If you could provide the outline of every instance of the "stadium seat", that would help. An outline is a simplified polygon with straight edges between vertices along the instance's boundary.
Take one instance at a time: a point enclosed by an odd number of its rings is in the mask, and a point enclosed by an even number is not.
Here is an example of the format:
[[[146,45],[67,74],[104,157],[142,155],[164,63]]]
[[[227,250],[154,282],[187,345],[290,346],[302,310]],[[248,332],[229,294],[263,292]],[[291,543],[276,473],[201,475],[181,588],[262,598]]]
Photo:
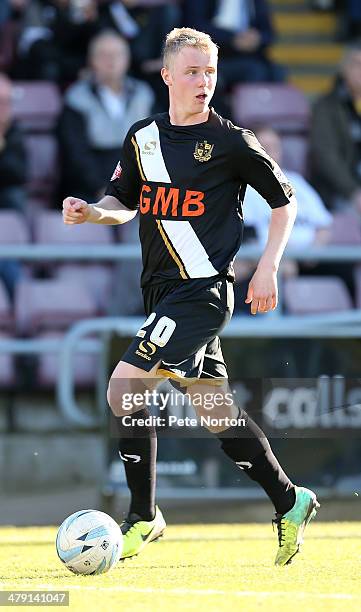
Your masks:
[[[89,387],[95,385],[97,378],[97,373],[99,369],[98,364],[98,359],[97,355],[78,352],[74,354],[74,368],[73,372],[75,384],[79,387]],[[54,387],[57,381],[59,372],[59,357],[55,354],[43,354],[38,356],[37,365],[37,382],[42,387]],[[38,339],[54,339],[63,337],[61,333],[51,332],[39,334]]]
[[[27,82],[16,82],[14,88],[14,116],[23,129],[28,132],[48,132],[55,128],[61,108],[61,96],[57,86],[53,82],[37,81]]]
[[[87,246],[112,244],[113,239],[112,231],[109,226],[101,225],[83,224],[75,226],[64,225],[60,212],[43,210],[39,212],[34,230],[34,238],[36,242],[46,244],[77,244]],[[100,312],[105,312],[109,303],[113,276],[113,266],[108,264],[76,263],[66,263],[62,264],[51,264],[49,268],[57,279],[66,279],[84,286],[92,295]]]
[[[68,280],[39,280],[28,279],[18,282],[15,293],[15,319],[18,332],[30,336],[45,331],[67,329],[73,322],[87,318],[95,317],[98,313],[97,307],[88,290],[77,282]]]
[[[26,136],[25,141],[28,157],[28,175],[27,188],[30,197],[42,200],[49,205],[51,205],[59,174],[58,159],[58,147],[56,139],[50,134],[34,134]]]
[[[338,212],[333,215],[333,222],[331,228],[331,232],[330,243],[333,244],[350,245],[355,244],[353,245],[361,244],[361,230],[358,217],[351,212]]]
[[[242,127],[251,128],[257,124],[266,124],[283,133],[307,133],[309,127],[310,111],[309,103],[303,93],[295,87],[289,84],[261,83],[259,84],[241,84],[236,86],[233,91],[231,100],[232,114],[236,123]]]
[[[288,314],[299,315],[346,311],[352,308],[351,298],[343,281],[339,277],[305,276],[295,278],[285,279],[283,285],[283,300]]]
[[[9,331],[13,329],[14,325],[14,319],[11,305],[9,296],[7,291],[2,281],[0,281],[0,329],[2,330]]]
[[[81,244],[90,246],[104,244],[112,244],[112,234],[110,226],[91,224],[87,223],[71,226],[64,224],[60,210],[56,211],[44,210],[40,211],[34,227],[34,238],[35,242],[45,244]]]
[[[106,313],[110,303],[113,281],[113,266],[109,266],[98,264],[63,264],[58,267],[55,272],[55,278],[59,280],[69,280],[83,286],[88,290],[94,301],[99,312]]]
[[[22,214],[18,212],[10,210],[0,210],[0,244],[12,244],[10,243],[21,244],[26,243],[30,241],[29,229],[25,220]]]

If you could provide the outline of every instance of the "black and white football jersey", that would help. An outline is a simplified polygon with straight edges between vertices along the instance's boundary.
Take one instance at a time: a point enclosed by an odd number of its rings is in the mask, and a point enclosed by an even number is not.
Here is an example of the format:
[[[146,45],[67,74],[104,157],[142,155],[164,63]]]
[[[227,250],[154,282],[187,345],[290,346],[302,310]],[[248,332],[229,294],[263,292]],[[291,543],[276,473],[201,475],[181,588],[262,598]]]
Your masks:
[[[142,287],[163,281],[212,277],[219,275],[233,276],[233,260],[240,247],[243,227],[242,204],[247,184],[255,188],[267,201],[272,208],[288,205],[293,194],[292,187],[278,166],[265,152],[252,132],[235,126],[211,109],[207,121],[196,125],[182,126],[171,125],[168,113],[158,114],[136,123],[130,129],[125,141],[121,159],[108,186],[106,193],[115,197],[129,209],[139,209],[140,219],[140,236],[143,264]]]

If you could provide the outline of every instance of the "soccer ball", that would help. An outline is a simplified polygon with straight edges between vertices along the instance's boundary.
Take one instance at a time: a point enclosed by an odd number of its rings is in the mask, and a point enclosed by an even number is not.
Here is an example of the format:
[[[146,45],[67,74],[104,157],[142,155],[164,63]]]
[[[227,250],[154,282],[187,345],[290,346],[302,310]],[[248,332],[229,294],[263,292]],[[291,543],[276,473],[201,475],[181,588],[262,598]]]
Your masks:
[[[108,514],[98,511],[89,509],[76,512],[64,520],[59,529],[56,540],[56,550],[60,559],[70,571],[76,574],[94,575],[107,572],[119,561],[122,550],[122,533],[118,524]]]

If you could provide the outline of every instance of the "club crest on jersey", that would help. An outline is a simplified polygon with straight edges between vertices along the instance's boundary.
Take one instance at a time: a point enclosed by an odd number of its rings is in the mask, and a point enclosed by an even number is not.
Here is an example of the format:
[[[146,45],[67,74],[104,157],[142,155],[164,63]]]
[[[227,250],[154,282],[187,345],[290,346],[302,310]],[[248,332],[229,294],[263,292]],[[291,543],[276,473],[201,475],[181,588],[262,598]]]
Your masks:
[[[113,181],[121,176],[122,171],[122,167],[121,166],[119,161],[115,169],[111,178],[111,181]]]
[[[214,145],[209,144],[205,139],[205,141],[196,143],[194,154],[194,158],[198,161],[203,162],[209,161],[211,157],[214,146]]]

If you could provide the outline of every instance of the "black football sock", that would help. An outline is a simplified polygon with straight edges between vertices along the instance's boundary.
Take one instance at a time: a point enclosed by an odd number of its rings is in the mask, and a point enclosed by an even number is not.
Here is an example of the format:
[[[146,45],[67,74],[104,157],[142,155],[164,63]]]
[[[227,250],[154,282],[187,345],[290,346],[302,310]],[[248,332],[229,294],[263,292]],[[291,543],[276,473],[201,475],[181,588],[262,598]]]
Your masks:
[[[154,426],[147,426],[139,424],[139,419],[145,419],[150,416],[147,408],[143,408],[135,413],[122,417],[111,416],[112,421],[115,425],[115,432],[118,437],[119,456],[123,461],[128,485],[131,495],[129,514],[135,513],[144,520],[148,521],[153,519],[155,515],[156,458],[157,454],[157,438]],[[132,425],[128,425],[131,418]]]
[[[274,454],[264,433],[258,426],[244,411],[240,411],[240,418],[245,418],[246,426],[234,426],[216,435],[221,441],[221,448],[229,458],[253,480],[260,484],[274,505],[277,513],[284,514],[292,508],[295,502],[295,487],[283,470]]]

